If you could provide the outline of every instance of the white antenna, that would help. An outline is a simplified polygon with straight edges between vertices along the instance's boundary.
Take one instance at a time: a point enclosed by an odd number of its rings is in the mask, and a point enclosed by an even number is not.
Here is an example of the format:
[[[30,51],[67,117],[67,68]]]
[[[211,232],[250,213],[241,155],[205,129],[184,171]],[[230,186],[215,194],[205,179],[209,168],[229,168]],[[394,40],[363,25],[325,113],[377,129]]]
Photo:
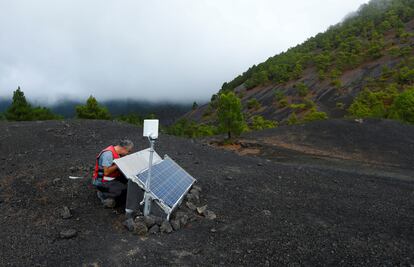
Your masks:
[[[144,137],[148,137],[148,139],[150,143],[150,154],[149,159],[148,176],[146,181],[145,190],[145,194],[144,198],[145,202],[144,211],[144,216],[149,216],[151,208],[151,201],[152,201],[150,192],[151,172],[153,159],[154,147],[155,141],[158,137],[159,121],[154,119],[150,120],[144,120],[143,135]]]

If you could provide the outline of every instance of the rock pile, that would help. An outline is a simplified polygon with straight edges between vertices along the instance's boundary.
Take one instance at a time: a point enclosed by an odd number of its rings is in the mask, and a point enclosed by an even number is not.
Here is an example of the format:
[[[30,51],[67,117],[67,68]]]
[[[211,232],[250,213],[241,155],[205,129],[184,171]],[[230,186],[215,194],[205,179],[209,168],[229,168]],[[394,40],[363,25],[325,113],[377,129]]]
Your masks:
[[[128,230],[140,236],[145,236],[149,234],[170,233],[177,231],[187,226],[191,222],[195,221],[202,218],[213,220],[217,217],[215,213],[207,209],[207,204],[202,205],[200,199],[200,195],[202,191],[201,187],[194,185],[186,196],[186,201],[183,202],[173,214],[170,221],[153,215],[147,216],[138,216],[134,219],[128,219],[123,224]]]

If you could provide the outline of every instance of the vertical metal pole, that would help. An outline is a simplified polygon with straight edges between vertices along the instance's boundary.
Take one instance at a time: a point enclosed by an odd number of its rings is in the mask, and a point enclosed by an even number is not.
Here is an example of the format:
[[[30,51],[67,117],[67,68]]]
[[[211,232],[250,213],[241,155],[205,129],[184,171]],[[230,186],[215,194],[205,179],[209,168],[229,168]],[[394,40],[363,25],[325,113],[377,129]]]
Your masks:
[[[151,208],[151,204],[152,198],[151,200],[150,190],[151,174],[153,158],[154,148],[154,144],[155,140],[154,140],[149,137],[150,145],[150,156],[149,161],[148,174],[146,182],[145,198],[144,215],[145,216],[149,216]]]

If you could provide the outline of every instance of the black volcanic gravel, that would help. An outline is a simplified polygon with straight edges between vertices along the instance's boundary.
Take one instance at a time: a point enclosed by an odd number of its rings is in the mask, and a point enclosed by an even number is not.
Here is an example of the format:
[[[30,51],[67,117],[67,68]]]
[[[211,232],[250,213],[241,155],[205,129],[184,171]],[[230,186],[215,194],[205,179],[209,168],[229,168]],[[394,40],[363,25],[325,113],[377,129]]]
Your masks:
[[[103,209],[88,184],[90,179],[70,180],[68,176],[90,175],[96,153],[109,144],[123,137],[133,139],[138,150],[148,147],[147,141],[141,137],[142,130],[130,125],[106,121],[76,121],[65,121],[0,123],[0,218],[1,232],[0,266],[82,266],[129,265],[133,266],[196,265],[266,265],[332,265],[389,266],[414,264],[414,181],[364,175],[336,170],[275,163],[258,157],[239,156],[234,153],[213,148],[196,141],[161,135],[155,149],[161,155],[168,154],[197,179],[202,191],[201,198],[218,217],[213,221],[199,218],[180,230],[171,234],[151,235],[143,239],[123,229],[121,210]],[[76,235],[68,239],[61,238],[60,233],[70,229],[76,230]],[[63,220],[61,212],[65,205],[70,209],[72,217]],[[355,131],[365,131],[360,127]]]

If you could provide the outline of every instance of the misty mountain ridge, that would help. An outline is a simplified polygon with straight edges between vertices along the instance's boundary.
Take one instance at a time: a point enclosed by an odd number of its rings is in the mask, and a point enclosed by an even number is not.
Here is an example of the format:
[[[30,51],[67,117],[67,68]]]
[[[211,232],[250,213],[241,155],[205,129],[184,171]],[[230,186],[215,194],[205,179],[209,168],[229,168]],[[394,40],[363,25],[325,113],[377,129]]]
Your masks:
[[[193,103],[184,104],[186,103],[160,102],[156,102],[133,100],[114,100],[110,101],[103,101],[99,103],[108,109],[112,116],[116,117],[121,115],[136,114],[142,116],[146,116],[153,114],[159,119],[162,124],[171,124],[173,121],[187,112],[191,109]],[[76,117],[75,110],[76,105],[84,105],[86,101],[72,100],[66,100],[50,105],[46,105],[46,107],[51,109],[52,112],[61,115],[65,118],[72,118]],[[0,112],[4,112],[11,105],[11,99],[0,99]],[[37,106],[38,104],[32,102],[32,105]]]

